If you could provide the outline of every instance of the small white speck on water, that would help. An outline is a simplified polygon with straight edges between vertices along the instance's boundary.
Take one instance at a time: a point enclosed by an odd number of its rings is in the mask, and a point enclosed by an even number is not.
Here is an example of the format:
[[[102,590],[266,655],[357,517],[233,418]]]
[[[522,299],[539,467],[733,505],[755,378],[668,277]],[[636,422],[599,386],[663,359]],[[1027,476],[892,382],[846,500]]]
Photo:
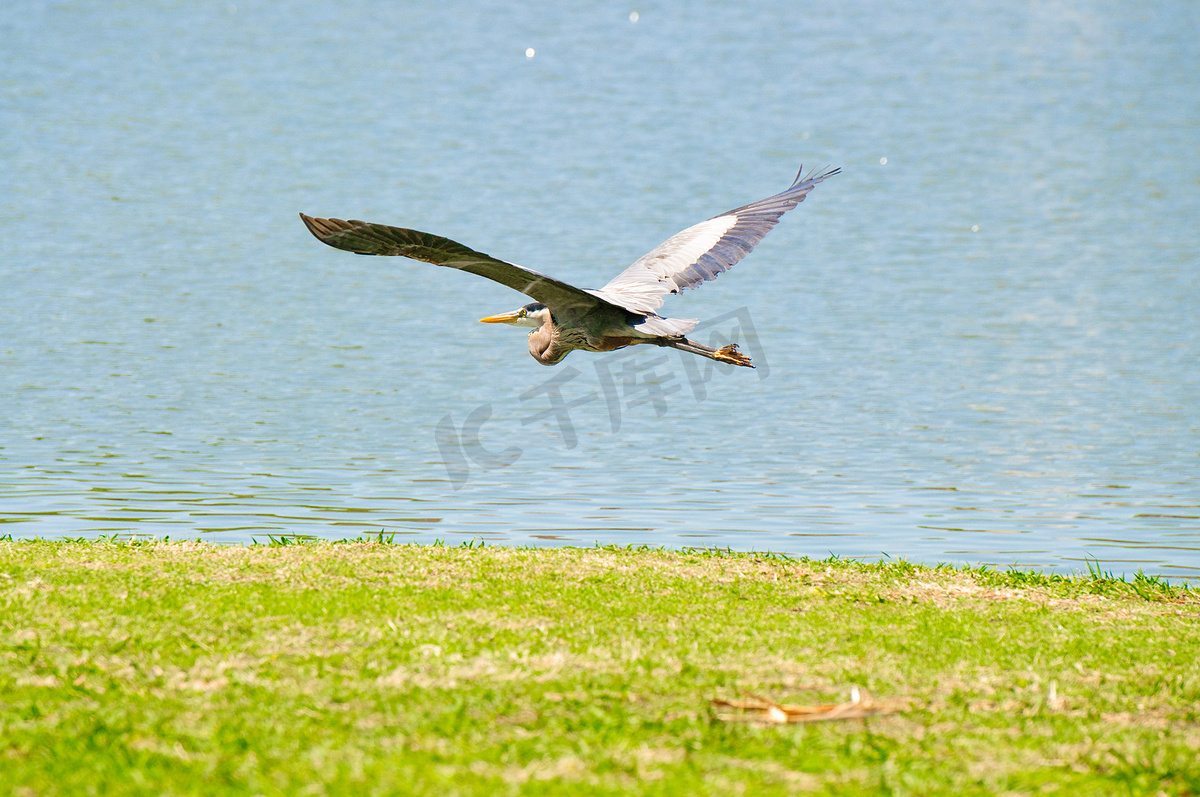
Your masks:
[[[977,225],[972,225],[971,230],[973,232],[978,232],[979,230],[979,226]]]
[[[888,161],[887,157],[881,157],[880,160],[880,164],[882,165],[886,165]]]
[[[532,59],[536,54],[535,48],[527,48],[525,51],[525,55],[527,59]]]
[[[629,15],[629,21],[632,23],[637,23],[640,17],[640,13],[636,11],[632,11]]]

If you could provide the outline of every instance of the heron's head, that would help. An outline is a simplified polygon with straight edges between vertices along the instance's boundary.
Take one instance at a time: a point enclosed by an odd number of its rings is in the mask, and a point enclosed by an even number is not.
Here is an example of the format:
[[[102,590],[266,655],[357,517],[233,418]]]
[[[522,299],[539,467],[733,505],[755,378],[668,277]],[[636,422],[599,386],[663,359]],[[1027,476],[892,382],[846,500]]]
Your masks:
[[[542,303],[531,303],[515,311],[487,317],[479,320],[484,323],[504,323],[516,326],[535,328],[540,328],[550,316],[549,311]]]

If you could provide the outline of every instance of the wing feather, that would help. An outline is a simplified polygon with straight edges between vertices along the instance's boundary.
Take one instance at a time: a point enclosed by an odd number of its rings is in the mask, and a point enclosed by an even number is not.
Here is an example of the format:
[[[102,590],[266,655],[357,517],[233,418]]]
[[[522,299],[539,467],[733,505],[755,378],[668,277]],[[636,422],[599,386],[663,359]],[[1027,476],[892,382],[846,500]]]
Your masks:
[[[403,256],[437,265],[463,270],[492,280],[527,295],[549,307],[552,313],[575,307],[590,308],[606,300],[593,294],[527,268],[500,260],[443,237],[414,230],[361,221],[311,217],[301,213],[302,220],[316,238],[329,246],[364,255]]]
[[[831,170],[812,170],[804,177],[802,168],[791,186],[783,192],[719,215],[684,230],[639,259],[602,288],[594,292],[599,297],[638,313],[650,313],[662,306],[665,296],[689,288],[694,288],[726,271],[749,253],[775,225],[783,214],[797,206],[818,183],[840,172],[839,167]]]

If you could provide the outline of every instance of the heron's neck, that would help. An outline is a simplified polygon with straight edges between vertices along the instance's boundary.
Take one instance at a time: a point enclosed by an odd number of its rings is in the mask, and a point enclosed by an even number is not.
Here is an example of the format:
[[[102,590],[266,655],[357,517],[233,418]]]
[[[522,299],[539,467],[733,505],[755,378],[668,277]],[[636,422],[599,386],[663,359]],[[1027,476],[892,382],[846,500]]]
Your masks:
[[[547,314],[543,325],[528,334],[529,353],[540,363],[544,365],[554,365],[567,355],[570,350],[563,350],[556,344],[558,340],[558,331],[553,322],[552,318]]]
[[[554,342],[554,324],[548,315],[545,323],[529,333],[529,354],[543,365],[552,365],[562,358],[555,349]]]

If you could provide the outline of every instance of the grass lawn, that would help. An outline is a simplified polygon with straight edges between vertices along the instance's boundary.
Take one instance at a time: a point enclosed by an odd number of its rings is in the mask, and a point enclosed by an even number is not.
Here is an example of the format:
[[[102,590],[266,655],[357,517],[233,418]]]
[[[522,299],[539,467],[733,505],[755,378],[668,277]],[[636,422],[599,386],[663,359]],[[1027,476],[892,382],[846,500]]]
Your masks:
[[[131,794],[838,794],[1200,794],[1200,594],[1149,579],[1119,580],[763,557],[601,549],[524,549],[424,547],[367,543],[232,547],[195,543],[0,542],[0,793],[20,795]],[[876,701],[906,701],[901,712],[865,719],[782,725],[722,721],[709,700],[759,694],[780,702],[806,704],[846,702],[853,687]]]

